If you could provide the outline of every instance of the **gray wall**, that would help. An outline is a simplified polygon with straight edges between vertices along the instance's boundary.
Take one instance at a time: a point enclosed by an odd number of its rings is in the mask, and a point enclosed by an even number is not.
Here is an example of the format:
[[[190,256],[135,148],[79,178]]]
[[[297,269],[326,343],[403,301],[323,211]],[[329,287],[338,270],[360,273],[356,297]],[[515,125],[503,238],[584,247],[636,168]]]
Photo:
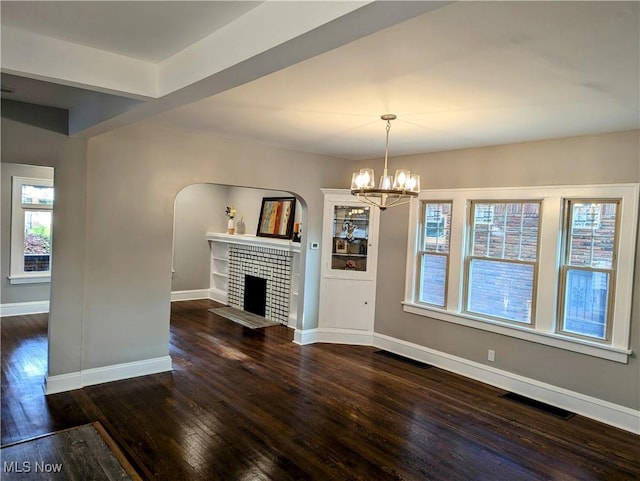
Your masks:
[[[70,138],[57,133],[2,117],[2,162],[55,166],[56,203],[54,209],[54,235],[50,325],[49,375],[58,375],[98,367],[159,357],[168,355],[174,204],[177,194],[187,185],[209,183],[285,191],[293,185],[303,208],[315,222],[307,223],[307,239],[316,241],[320,239],[323,200],[320,188],[326,186],[340,187],[350,170],[343,160],[229,140],[141,126],[118,130],[89,140]],[[317,326],[317,301],[319,285],[319,250],[309,251],[305,247],[302,257],[304,268],[304,311],[299,313],[298,327],[308,329]]]
[[[33,166],[9,163],[1,163],[0,184],[0,304],[41,301],[48,301],[50,293],[50,283],[26,284],[10,284],[8,277],[10,273],[11,213],[12,209],[12,176],[28,177],[53,180],[54,171],[51,167]]]
[[[208,231],[223,232],[226,227],[226,219],[224,215],[224,208],[227,202],[229,187],[210,184],[195,184],[186,187],[179,192],[175,200],[174,227],[172,291],[183,291],[209,288],[210,252],[208,242],[205,236]]]
[[[381,220],[375,327],[376,332],[404,340],[487,365],[487,349],[496,350],[496,361],[490,366],[635,409],[640,409],[640,364],[636,353],[631,356],[628,364],[622,364],[416,315],[404,313],[400,303],[403,298],[408,234],[408,207],[397,207],[382,213]],[[640,182],[640,132],[634,131],[485,148],[409,156],[389,160],[393,169],[402,166],[421,174],[422,188],[450,188]],[[632,320],[631,347],[635,353],[640,351],[639,289],[635,287]],[[638,286],[640,268],[637,264],[634,286]],[[635,262],[640,263],[640,251]]]
[[[234,206],[237,210],[236,225],[238,234],[256,235],[262,200],[265,197],[280,197],[278,196],[290,197],[294,195],[289,192],[259,189],[235,188],[230,189],[229,204]],[[299,200],[296,204],[295,221],[300,221],[302,208]]]
[[[88,145],[87,180],[87,221],[83,339],[83,369],[164,356],[168,355],[169,315],[174,208],[175,196],[188,184],[209,183],[285,191],[293,185],[303,207],[316,222],[309,225],[309,236],[316,240],[320,239],[322,204],[321,186],[340,186],[351,170],[340,159],[283,150],[225,139],[177,132],[160,128],[138,126],[119,130],[90,139]],[[309,328],[317,326],[317,294],[319,286],[319,251],[304,251],[306,275],[304,314],[299,317],[300,327]]]
[[[5,118],[5,101],[2,105],[2,139],[1,162],[55,167],[54,180],[56,195],[53,213],[53,235],[52,255],[55,261],[52,265],[49,334],[49,373],[53,375],[80,371],[81,366],[83,320],[84,306],[83,302],[84,284],[86,197],[86,154],[87,142],[83,139],[74,139],[59,133],[65,126],[48,125],[44,128],[34,127]],[[32,113],[38,118],[45,108],[35,108]],[[49,118],[45,112],[42,117]]]

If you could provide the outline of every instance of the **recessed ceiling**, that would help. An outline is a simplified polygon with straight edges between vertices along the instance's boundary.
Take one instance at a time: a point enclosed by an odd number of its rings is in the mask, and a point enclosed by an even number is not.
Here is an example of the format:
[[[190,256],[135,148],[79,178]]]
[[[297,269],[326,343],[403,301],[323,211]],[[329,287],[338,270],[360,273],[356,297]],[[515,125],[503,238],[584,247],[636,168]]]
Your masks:
[[[352,41],[313,53],[308,44],[311,38],[336,38],[348,30],[372,24],[371,7],[384,8],[384,1],[336,16],[345,23],[328,22],[308,29],[317,36],[293,35],[282,43],[284,50],[265,49],[265,54],[250,56],[235,65],[239,70],[223,69],[213,90],[200,89],[197,95],[186,95],[187,88],[145,103],[137,116],[123,115],[129,123],[141,121],[158,126],[209,135],[221,135],[299,150],[356,159],[380,155],[384,146],[384,124],[378,117],[387,112],[398,114],[391,128],[391,154],[437,151],[636,129],[640,128],[640,3],[632,2],[392,2],[395,13],[407,9],[405,17],[369,26],[370,33],[354,35]],[[140,49],[140,39],[112,26],[113,12],[104,16],[103,37],[122,36],[117,42]],[[25,2],[18,18],[4,19],[5,4],[15,2],[2,2],[4,24],[26,30],[29,4],[61,2]],[[248,15],[230,8],[228,22],[236,14],[235,27],[247,21]],[[255,26],[234,36],[241,45],[257,32]],[[274,5],[271,1],[258,5],[241,3],[249,14]],[[310,53],[306,58],[287,55],[298,45]],[[165,2],[125,2],[118,8],[127,11],[129,3],[143,3],[159,7]],[[245,81],[235,72],[262,71]],[[193,16],[199,8],[186,1],[184,8]],[[274,2],[281,8],[294,8],[298,2]],[[67,27],[70,31],[87,36],[90,29]],[[85,11],[86,23],[99,22],[91,12]],[[156,58],[175,50],[166,45]],[[44,25],[30,27],[46,35]],[[192,82],[190,89],[197,89],[203,82]],[[342,4],[308,2],[317,6]],[[76,40],[90,45],[93,39]],[[106,10],[112,2],[100,2]],[[228,83],[219,88],[220,77]]]
[[[157,62],[173,55],[241,16],[261,3],[257,1],[166,1],[161,2],[145,1],[67,1],[63,2],[47,1],[38,2],[26,1],[2,1],[1,6],[1,24],[50,37],[146,61]]]

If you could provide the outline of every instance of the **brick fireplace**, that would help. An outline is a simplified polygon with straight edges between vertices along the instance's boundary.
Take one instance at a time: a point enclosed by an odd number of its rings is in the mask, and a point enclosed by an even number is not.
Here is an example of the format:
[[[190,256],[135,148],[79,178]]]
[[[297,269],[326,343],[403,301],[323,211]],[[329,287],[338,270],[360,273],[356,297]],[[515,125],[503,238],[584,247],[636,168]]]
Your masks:
[[[266,319],[278,322],[287,326],[289,321],[290,303],[292,280],[292,273],[293,255],[291,251],[259,246],[238,244],[229,244],[228,293],[228,305],[245,310],[245,289],[247,284],[246,277],[262,279],[266,280],[266,292],[264,310]]]

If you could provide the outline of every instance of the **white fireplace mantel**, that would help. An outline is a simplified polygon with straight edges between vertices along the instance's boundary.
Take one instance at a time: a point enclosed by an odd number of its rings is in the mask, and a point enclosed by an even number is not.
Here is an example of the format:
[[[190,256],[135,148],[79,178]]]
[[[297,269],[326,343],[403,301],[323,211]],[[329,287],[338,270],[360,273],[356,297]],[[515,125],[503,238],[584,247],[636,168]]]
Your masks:
[[[265,237],[261,237],[253,235],[243,234],[232,234],[208,232],[206,235],[207,240],[212,241],[224,242],[230,244],[252,245],[256,247],[271,248],[293,253],[300,252],[300,243],[294,242],[290,240],[284,239]]]

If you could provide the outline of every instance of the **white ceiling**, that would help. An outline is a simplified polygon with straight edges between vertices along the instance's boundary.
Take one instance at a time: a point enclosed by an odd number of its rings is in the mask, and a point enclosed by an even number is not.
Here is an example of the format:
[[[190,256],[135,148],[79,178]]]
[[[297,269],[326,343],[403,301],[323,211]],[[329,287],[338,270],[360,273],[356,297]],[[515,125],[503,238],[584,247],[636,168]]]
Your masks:
[[[156,2],[100,1],[44,1],[40,2],[22,1],[9,2],[2,4],[2,24],[39,34],[147,61],[156,62],[163,60],[205,37],[219,28],[241,16],[261,3],[257,1],[170,1]]]
[[[3,86],[14,86],[16,92],[2,97],[50,105],[66,96],[42,94],[55,82],[143,101],[89,125],[78,119],[77,135],[92,135],[127,123],[144,122],[187,131],[234,137],[300,150],[351,158],[379,156],[384,145],[384,125],[378,115],[389,112],[399,115],[391,130],[391,154],[446,150],[640,128],[640,3],[634,2],[418,2],[360,5],[329,2],[2,2],[3,68]],[[104,76],[114,85],[91,85],[91,78],[67,62],[68,78],[53,78],[54,68],[39,65],[35,51],[25,62],[25,45],[38,47],[34,33],[66,42],[47,42],[62,54],[77,43],[137,59],[130,69],[112,69]],[[30,88],[31,94],[19,91],[24,77],[51,82]],[[125,89],[146,72],[156,75],[148,84]],[[144,73],[127,83],[120,78],[137,69]]]

